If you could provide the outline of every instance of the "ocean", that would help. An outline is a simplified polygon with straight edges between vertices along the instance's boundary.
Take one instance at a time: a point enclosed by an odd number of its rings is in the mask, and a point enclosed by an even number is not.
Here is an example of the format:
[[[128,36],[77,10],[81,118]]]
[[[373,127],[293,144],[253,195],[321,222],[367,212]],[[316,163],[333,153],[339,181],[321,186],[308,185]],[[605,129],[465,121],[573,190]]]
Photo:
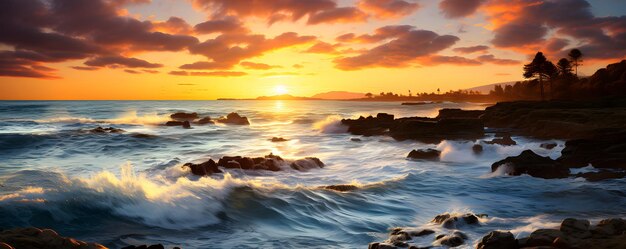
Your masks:
[[[54,229],[62,235],[118,248],[131,244],[161,244],[186,248],[367,248],[368,243],[386,240],[392,227],[427,227],[446,234],[446,229],[428,223],[438,214],[470,212],[489,215],[478,225],[458,228],[470,238],[461,248],[472,248],[482,236],[493,230],[511,230],[518,238],[536,229],[558,227],[562,218],[573,217],[595,220],[626,215],[625,178],[590,183],[581,178],[543,179],[526,176],[512,177],[490,172],[491,164],[508,156],[514,156],[529,148],[542,156],[559,157],[565,141],[512,137],[518,144],[514,146],[484,145],[484,152],[476,156],[472,151],[473,141],[444,141],[438,144],[427,144],[414,141],[398,141],[386,136],[365,137],[348,134],[339,121],[343,118],[353,118],[385,112],[401,117],[420,116],[435,117],[440,108],[485,109],[486,104],[460,103],[439,103],[415,106],[403,106],[396,102],[301,101],[0,101],[0,229],[31,226]],[[277,172],[232,170],[206,177],[198,177],[180,166],[187,162],[200,162],[225,156],[263,156],[271,153],[286,158],[318,157],[326,164],[324,168],[306,171],[286,170]],[[250,119],[251,126],[219,125],[193,125],[192,129],[162,126],[173,112],[196,112],[214,118],[235,112]],[[440,161],[412,161],[405,158],[412,149],[435,148],[442,151]],[[120,128],[127,132],[116,134],[95,134],[87,131],[99,126]],[[338,192],[322,188],[333,184],[353,184],[360,189],[348,192]],[[552,150],[541,148],[543,142],[555,142],[559,145]],[[432,236],[417,241],[424,247],[433,242]],[[270,142],[271,137],[285,137],[287,142]]]

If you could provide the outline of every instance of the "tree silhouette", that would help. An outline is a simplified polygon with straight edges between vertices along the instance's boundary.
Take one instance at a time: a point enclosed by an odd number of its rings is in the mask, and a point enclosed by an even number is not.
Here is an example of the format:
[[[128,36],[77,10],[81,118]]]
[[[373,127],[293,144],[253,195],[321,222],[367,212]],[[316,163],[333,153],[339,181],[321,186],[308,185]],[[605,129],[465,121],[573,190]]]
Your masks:
[[[545,100],[544,86],[543,84],[544,78],[550,79],[550,84],[556,75],[558,75],[558,70],[554,64],[546,59],[542,52],[538,52],[531,63],[524,65],[524,72],[523,76],[526,78],[537,78],[540,84],[541,93],[541,97],[542,101]]]
[[[565,58],[563,58],[558,61],[557,65],[556,65],[558,69],[561,76],[567,76],[572,75],[572,70],[573,72],[571,61]]]
[[[364,95],[368,98],[372,98],[373,96],[373,94],[369,92]]]
[[[582,56],[583,56],[582,52],[578,49],[572,49],[569,53],[568,55],[570,58],[575,68],[575,73],[577,77],[578,75],[578,66],[582,65]]]

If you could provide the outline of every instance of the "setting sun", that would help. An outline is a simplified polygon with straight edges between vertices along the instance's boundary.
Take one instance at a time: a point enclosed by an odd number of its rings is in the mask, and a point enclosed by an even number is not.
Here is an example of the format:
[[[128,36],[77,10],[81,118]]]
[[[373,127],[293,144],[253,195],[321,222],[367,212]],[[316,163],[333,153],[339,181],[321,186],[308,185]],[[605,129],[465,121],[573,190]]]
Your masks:
[[[283,95],[288,93],[288,89],[283,85],[276,85],[274,89],[274,93],[278,95]]]

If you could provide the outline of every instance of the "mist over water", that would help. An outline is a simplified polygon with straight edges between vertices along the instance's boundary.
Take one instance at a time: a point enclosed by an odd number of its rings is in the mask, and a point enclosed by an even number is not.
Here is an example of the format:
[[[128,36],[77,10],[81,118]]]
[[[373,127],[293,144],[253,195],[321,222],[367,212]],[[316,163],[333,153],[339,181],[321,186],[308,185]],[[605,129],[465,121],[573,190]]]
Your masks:
[[[625,179],[591,182],[573,178],[545,180],[526,176],[508,177],[502,172],[489,172],[493,162],[530,148],[540,155],[558,158],[563,147],[562,140],[554,150],[539,148],[543,141],[514,136],[519,145],[507,147],[483,144],[485,152],[476,156],[471,149],[474,142],[460,141],[444,141],[438,144],[426,144],[414,141],[398,141],[386,136],[361,137],[345,133],[346,127],[340,125],[341,118],[353,118],[385,112],[401,117],[418,116],[435,116],[440,108],[484,109],[485,105],[450,103],[410,106],[387,102],[297,101],[52,101],[48,102],[0,102],[0,228],[33,226],[53,228],[63,235],[101,243],[114,249],[126,244],[161,244],[186,248],[303,248],[365,248],[369,242],[385,240],[389,228],[431,226],[427,224],[435,215],[447,212],[472,212],[489,214],[480,225],[460,228],[473,242],[494,229],[509,229],[520,237],[537,228],[557,226],[564,217],[581,217],[593,220],[624,215],[626,211]],[[320,158],[327,166],[303,172],[288,169],[278,172],[232,170],[209,177],[196,177],[180,166],[187,162],[199,162],[228,155],[262,156],[270,153],[293,159],[311,156]],[[250,118],[251,126],[206,125],[189,128],[159,126],[169,119],[169,115],[177,111],[193,112],[214,118],[235,112]],[[404,159],[410,150],[433,147],[442,151],[441,161],[413,161]],[[322,189],[330,184],[351,184],[359,186],[358,190],[345,193]],[[86,132],[98,126],[121,128],[127,132],[119,134],[97,134]],[[271,137],[286,137],[287,142],[273,143]],[[138,139],[133,134],[153,135]],[[472,248],[471,242],[460,248]]]

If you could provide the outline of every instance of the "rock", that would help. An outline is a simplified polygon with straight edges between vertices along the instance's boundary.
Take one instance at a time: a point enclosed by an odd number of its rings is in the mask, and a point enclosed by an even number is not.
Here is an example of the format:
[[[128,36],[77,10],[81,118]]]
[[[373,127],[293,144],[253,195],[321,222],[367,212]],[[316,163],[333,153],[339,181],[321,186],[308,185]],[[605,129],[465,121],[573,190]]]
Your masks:
[[[273,138],[269,140],[272,142],[283,142],[288,141],[287,139],[280,137],[273,137]]]
[[[376,135],[383,135],[394,123],[394,115],[384,113],[380,113],[375,117],[369,116],[366,118],[362,116],[355,120],[347,119],[342,119],[341,123],[348,126],[348,132],[357,135],[371,136]]]
[[[419,237],[429,235],[435,233],[435,231],[428,229],[422,229],[422,230],[411,232],[408,233],[412,236],[416,236]]]
[[[176,112],[178,113],[171,114],[170,117],[171,119],[179,121],[192,121],[199,118],[198,114],[194,112],[192,113]]]
[[[605,168],[626,170],[626,132],[607,135],[600,135],[583,139],[570,140],[565,143],[565,147],[561,152],[561,157],[557,159],[567,167],[584,167],[590,164],[596,168]]]
[[[190,122],[188,121],[170,121],[166,122],[165,126],[182,126],[184,128],[191,128]]]
[[[607,219],[600,221],[592,231],[593,234],[597,234],[610,236],[614,236],[618,235],[623,234],[626,232],[626,220],[619,218],[614,218],[612,219]]]
[[[547,179],[556,178],[564,178],[568,177],[570,172],[568,168],[564,167],[558,162],[547,157],[543,157],[536,154],[530,150],[525,150],[520,155],[512,157],[508,157],[491,165],[492,172],[494,172],[500,167],[506,167],[506,173],[509,175],[517,176],[523,174],[527,174],[533,176]]]
[[[222,173],[222,172],[218,167],[215,161],[211,159],[209,159],[209,160],[203,163],[199,164],[187,163],[183,165],[183,169],[185,167],[189,167],[191,170],[192,174],[200,176],[204,176],[209,175],[216,173]]]
[[[551,150],[557,146],[557,143],[543,143],[539,146],[542,148],[544,148],[548,150]]]
[[[553,241],[558,237],[560,237],[564,235],[561,231],[553,229],[538,229],[530,234],[526,243],[527,248],[528,247],[537,246],[551,246]]]
[[[474,140],[483,137],[484,133],[484,125],[481,119],[460,119],[454,118],[437,120],[421,118],[403,118],[396,120],[389,130],[389,135],[396,139],[400,140],[411,139],[429,143],[438,143],[443,140],[448,139],[450,140],[455,139]]]
[[[441,224],[444,228],[451,229],[455,229],[461,225],[459,222],[461,221],[465,224],[471,224],[469,225],[478,224],[479,222],[479,217],[473,214],[469,213],[464,214],[460,215],[459,214],[453,215],[449,214],[445,214],[437,215],[431,222],[435,223],[436,224]]]
[[[324,167],[324,163],[319,159],[314,157],[307,157],[303,159],[299,159],[291,163],[290,166],[293,169],[301,171],[306,171],[310,169],[318,168],[322,168]]]
[[[582,177],[586,179],[588,181],[593,182],[606,180],[613,179],[618,179],[626,177],[626,172],[622,171],[617,172],[615,171],[600,171],[598,172],[591,172],[579,173],[574,176],[578,177]]]
[[[384,243],[374,242],[369,244],[368,249],[394,249],[397,247],[395,246],[390,244]]]
[[[206,124],[212,124],[216,123],[211,119],[211,117],[206,116],[208,117],[205,117],[195,122],[197,124],[203,125]]]
[[[510,135],[506,135],[500,138],[494,138],[493,140],[489,141],[485,141],[486,144],[496,144],[504,146],[510,146],[518,144],[512,139]]]
[[[474,153],[475,154],[481,154],[483,151],[483,146],[480,144],[476,144],[472,146],[472,150]]]
[[[363,141],[359,138],[351,138],[350,140],[353,142],[360,142]]]
[[[7,248],[26,249],[103,249],[107,248],[99,244],[80,241],[72,238],[62,237],[54,231],[50,229],[26,228],[16,228],[8,230],[4,230],[0,232],[0,241],[5,245],[0,245]]]
[[[328,185],[330,186],[325,186],[324,189],[334,190],[337,191],[342,192],[346,192],[353,191],[358,189],[358,187],[354,185]]]
[[[452,109],[440,109],[438,114],[437,119],[448,119],[452,118],[461,119],[477,119],[482,115],[483,115],[485,111],[481,110],[472,110]]]
[[[121,133],[126,132],[122,129],[120,129],[111,127],[105,128],[99,126],[95,128],[90,130],[89,131],[93,133]]]
[[[225,118],[223,117],[220,118],[216,121],[218,122],[226,124],[241,125],[248,125],[250,124],[247,118],[247,117],[240,116],[238,113],[233,113],[235,112],[228,114]]]
[[[464,244],[465,239],[459,234],[457,233],[453,233],[453,234],[445,236],[439,239],[438,239],[440,244],[445,246],[452,247],[457,247],[463,244]]]
[[[132,134],[131,137],[136,138],[146,139],[151,138],[155,138],[159,136],[149,134],[137,133],[134,134]]]
[[[514,249],[518,247],[517,242],[514,236],[511,232],[492,231],[488,235],[484,236],[478,244],[476,248],[479,249]]]
[[[407,241],[412,240],[412,237],[407,232],[401,231],[391,236],[389,240],[392,244],[394,244],[399,241]]]
[[[408,154],[407,158],[414,159],[433,160],[438,160],[441,153],[440,151],[433,149],[421,149],[417,150],[413,150]]]
[[[121,248],[124,249],[165,249],[165,247],[161,244],[157,244],[153,245],[149,245],[151,246],[145,245],[134,246],[132,245]]]

